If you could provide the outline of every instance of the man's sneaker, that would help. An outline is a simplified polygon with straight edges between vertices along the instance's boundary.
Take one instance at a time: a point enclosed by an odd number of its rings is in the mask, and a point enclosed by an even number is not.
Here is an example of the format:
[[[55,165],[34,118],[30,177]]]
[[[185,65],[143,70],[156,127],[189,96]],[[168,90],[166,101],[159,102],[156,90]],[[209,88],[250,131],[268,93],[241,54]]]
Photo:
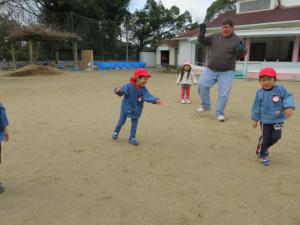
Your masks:
[[[265,166],[268,166],[269,165],[269,161],[267,157],[260,157],[260,159],[261,163]]]
[[[112,137],[113,140],[116,140],[118,137],[118,132],[113,132]]]
[[[185,100],[183,98],[181,101],[181,104],[185,104]]]
[[[225,117],[223,115],[219,115],[216,117],[219,122],[225,122]]]
[[[136,139],[134,138],[129,138],[129,144],[136,145],[138,145],[138,143]]]
[[[195,111],[198,113],[203,113],[209,110],[207,109],[202,108],[204,107],[200,107]]]
[[[191,102],[188,98],[186,101],[187,104],[191,104]]]

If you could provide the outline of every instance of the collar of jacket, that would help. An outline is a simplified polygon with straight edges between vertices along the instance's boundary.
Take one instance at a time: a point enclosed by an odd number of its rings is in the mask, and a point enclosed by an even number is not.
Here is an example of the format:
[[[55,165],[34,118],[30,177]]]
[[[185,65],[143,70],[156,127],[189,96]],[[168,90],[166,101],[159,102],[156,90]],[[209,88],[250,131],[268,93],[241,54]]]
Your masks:
[[[136,81],[132,80],[130,82],[135,88],[139,90],[140,88],[141,90],[141,86],[137,86]]]

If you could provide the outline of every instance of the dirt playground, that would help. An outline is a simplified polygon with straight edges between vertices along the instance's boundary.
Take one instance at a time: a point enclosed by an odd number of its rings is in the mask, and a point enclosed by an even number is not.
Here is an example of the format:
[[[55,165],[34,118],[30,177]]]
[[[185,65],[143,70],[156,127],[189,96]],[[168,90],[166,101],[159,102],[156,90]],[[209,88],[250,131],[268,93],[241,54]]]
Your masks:
[[[6,107],[10,123],[9,129],[11,136],[10,142],[2,144],[2,163],[0,167],[0,180],[7,190],[0,195],[0,225],[203,225],[300,225],[300,109],[296,110],[291,118],[285,122],[282,139],[270,151],[270,167],[263,167],[256,158],[255,150],[260,130],[251,128],[250,113],[252,102],[259,85],[258,80],[235,80],[233,88],[226,112],[227,121],[223,124],[215,120],[213,110],[205,115],[198,115],[195,111],[200,102],[195,85],[192,89],[191,95],[192,105],[182,105],[179,98],[180,92],[179,87],[175,83],[177,74],[161,73],[153,68],[148,88],[152,94],[161,98],[162,106],[146,103],[138,126],[137,139],[140,143],[139,147],[128,145],[130,119],[124,126],[117,141],[112,141],[111,134],[118,119],[121,99],[112,93],[114,88],[127,82],[134,70],[105,71],[65,72],[61,75],[24,77],[7,77],[0,73],[0,100]],[[294,94],[298,107],[300,104],[300,82],[286,82],[278,81]],[[216,105],[216,86],[211,93],[214,110]]]

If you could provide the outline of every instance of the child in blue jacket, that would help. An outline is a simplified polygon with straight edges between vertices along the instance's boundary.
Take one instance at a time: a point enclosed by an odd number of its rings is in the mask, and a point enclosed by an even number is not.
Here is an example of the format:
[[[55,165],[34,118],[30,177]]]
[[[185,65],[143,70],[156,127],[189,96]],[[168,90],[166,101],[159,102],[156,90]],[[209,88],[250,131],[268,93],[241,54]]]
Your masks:
[[[257,91],[254,103],[252,109],[252,121],[253,119],[252,127],[256,128],[259,120],[260,124],[262,133],[259,139],[257,147],[256,153],[258,157],[265,166],[269,165],[268,155],[269,155],[268,149],[273,145],[281,138],[281,134],[284,120],[288,118],[292,115],[295,108],[295,104],[293,96],[288,92],[284,86],[280,85],[275,85],[276,81],[276,71],[272,68],[265,68],[260,71],[259,77],[259,81],[262,87],[262,88]]]
[[[7,142],[9,139],[9,134],[7,128],[8,124],[9,124],[6,113],[5,109],[1,102],[0,103],[0,164],[1,162],[1,142],[3,141]],[[4,192],[4,188],[0,182],[0,193]]]
[[[121,111],[119,120],[116,126],[112,135],[112,140],[116,140],[123,125],[125,124],[127,117],[131,118],[131,130],[129,139],[129,143],[133,145],[138,145],[136,138],[136,133],[138,122],[143,110],[144,101],[153,103],[154,104],[160,104],[161,102],[159,98],[155,97],[150,94],[145,86],[146,86],[149,77],[151,76],[146,69],[142,68],[138,68],[134,73],[130,80],[130,83],[125,84],[123,87],[115,89],[115,93],[120,96],[124,96],[121,105]]]

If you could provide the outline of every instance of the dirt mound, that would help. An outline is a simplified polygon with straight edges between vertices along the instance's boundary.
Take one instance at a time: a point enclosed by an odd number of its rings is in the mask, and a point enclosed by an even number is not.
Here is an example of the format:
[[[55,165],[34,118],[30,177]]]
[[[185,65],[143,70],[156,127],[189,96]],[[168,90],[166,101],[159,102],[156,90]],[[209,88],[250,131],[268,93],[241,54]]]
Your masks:
[[[58,70],[53,67],[49,66],[33,65],[29,65],[24,67],[23,67],[7,75],[7,76],[14,77],[19,77],[34,76],[53,75],[63,74],[62,73],[62,72]]]

